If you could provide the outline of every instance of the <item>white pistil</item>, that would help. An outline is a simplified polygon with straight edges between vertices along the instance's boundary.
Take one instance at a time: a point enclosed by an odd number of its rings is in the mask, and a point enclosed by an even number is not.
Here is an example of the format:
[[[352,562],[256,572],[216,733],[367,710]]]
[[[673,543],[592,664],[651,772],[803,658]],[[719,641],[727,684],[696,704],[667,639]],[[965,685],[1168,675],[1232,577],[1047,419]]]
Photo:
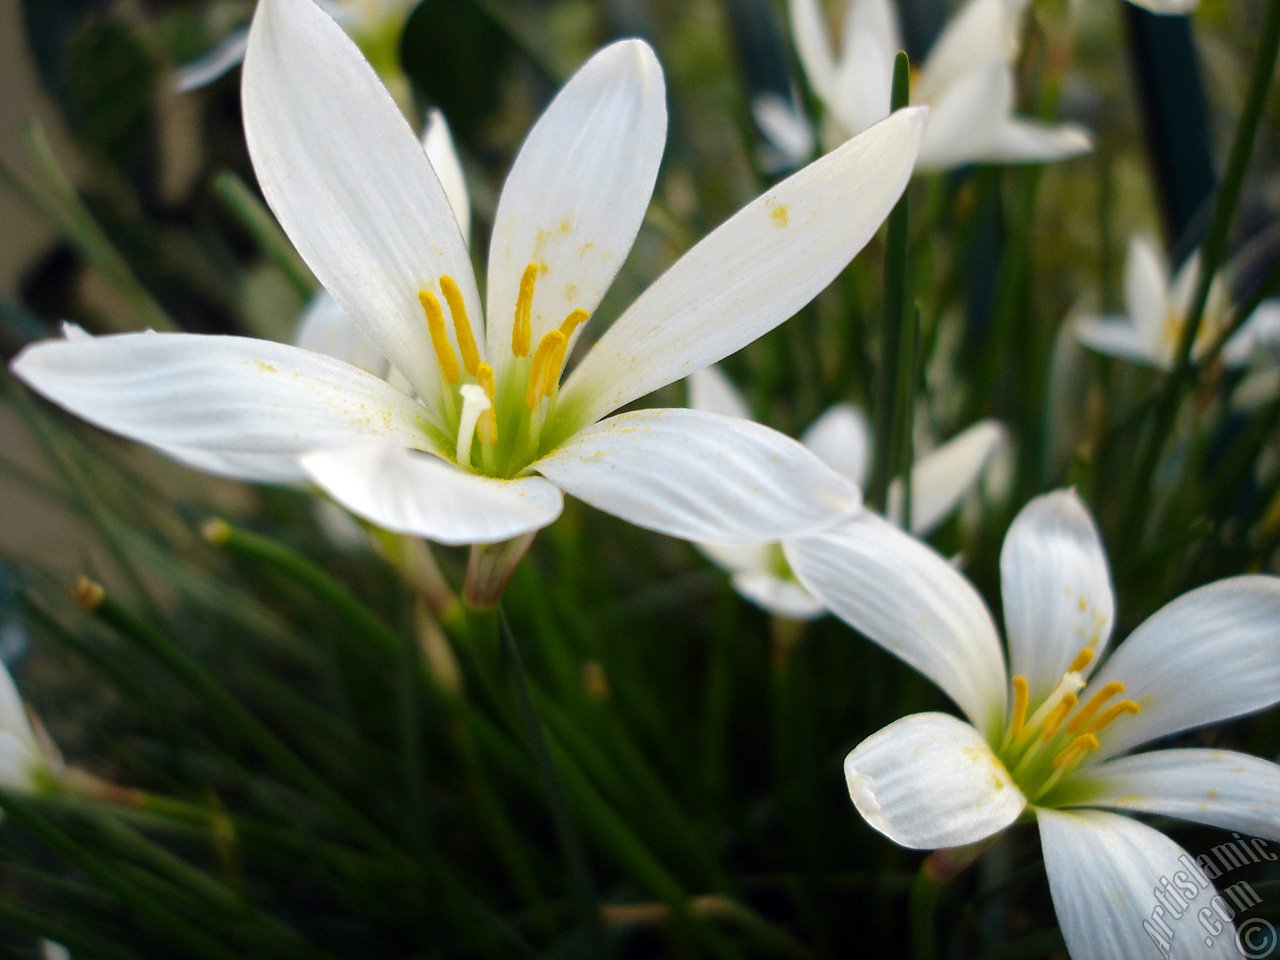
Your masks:
[[[484,388],[477,384],[463,384],[459,389],[463,399],[463,405],[459,420],[455,458],[458,466],[463,469],[470,469],[471,447],[480,415],[493,406]]]

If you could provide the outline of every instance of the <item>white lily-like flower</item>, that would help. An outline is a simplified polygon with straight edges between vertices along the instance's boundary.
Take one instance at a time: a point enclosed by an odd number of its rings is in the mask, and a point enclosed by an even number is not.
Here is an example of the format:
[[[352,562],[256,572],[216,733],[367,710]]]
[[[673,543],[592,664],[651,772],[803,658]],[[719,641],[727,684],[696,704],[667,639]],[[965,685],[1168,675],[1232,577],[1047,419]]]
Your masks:
[[[1078,339],[1093,350],[1137,363],[1171,370],[1199,278],[1199,253],[1191,256],[1171,279],[1167,263],[1149,240],[1137,234],[1130,238],[1124,274],[1125,317],[1085,316],[1077,320],[1076,331]],[[1267,301],[1226,341],[1220,356],[1228,367],[1240,367],[1265,349],[1280,350],[1280,301]],[[1224,272],[1214,277],[1192,352],[1192,359],[1199,359],[1234,320]]]
[[[954,510],[983,473],[1005,437],[1004,427],[994,420],[983,420],[916,460],[912,468],[912,502],[911,533],[924,537]],[[702,543],[696,544],[703,553],[730,574],[734,589],[763,609],[784,618],[800,620],[818,618],[827,608],[796,579],[785,559],[782,543]],[[801,443],[861,489],[866,484],[870,470],[871,436],[864,412],[849,403],[840,403],[829,408],[801,435]],[[744,398],[719,368],[714,366],[701,369],[689,379],[689,405],[694,409],[752,420]],[[887,514],[894,523],[901,526],[903,489],[900,478],[890,485]]]
[[[1049,126],[1014,118],[1015,84],[1013,63],[1017,55],[1021,5],[1007,0],[967,0],[938,38],[911,86],[912,102],[932,107],[917,166],[921,170],[943,170],[971,163],[1033,163],[1065,159],[1091,150],[1091,138],[1083,128],[1069,124]],[[824,140],[831,146],[868,128],[889,114],[894,57],[903,47],[893,0],[840,0],[842,11],[839,52],[834,54],[831,34],[819,0],[788,0],[792,33],[808,84],[824,106]]]
[[[263,0],[257,7],[244,66],[243,109],[251,158],[268,202],[315,275],[408,385],[411,393],[354,366],[296,347],[245,338],[147,333],[36,343],[14,360],[13,371],[37,391],[92,423],[185,457],[235,457],[249,476],[256,456],[295,455],[309,478],[350,510],[384,528],[448,544],[498,543],[526,536],[559,516],[563,491],[639,525],[688,540],[763,541],[822,527],[859,505],[858,490],[800,444],[760,425],[690,410],[643,410],[606,417],[618,408],[737,350],[789,317],[831,281],[872,235],[905,188],[920,141],[926,111],[904,110],[771,189],[690,250],[620,316],[559,386],[565,360],[630,249],[651,196],[665,138],[666,112],[661,68],[645,43],[625,40],[598,52],[564,87],[525,140],[500,197],[491,239],[485,312],[458,224],[438,176],[405,119],[347,35],[310,0]]]
[[[1114,960],[1155,955],[1146,922],[1157,916],[1168,931],[1166,957],[1228,957],[1229,935],[1207,947],[1193,907],[1180,914],[1162,907],[1161,884],[1185,879],[1194,884],[1186,898],[1205,908],[1216,894],[1176,843],[1152,828],[1110,810],[1176,817],[1280,841],[1280,766],[1236,752],[1205,749],[1170,749],[1125,756],[1132,748],[1175,733],[1265,709],[1280,701],[1280,577],[1240,576],[1195,589],[1153,614],[1099,667],[1114,620],[1114,599],[1104,548],[1088,510],[1072,491],[1058,491],[1035,499],[1020,512],[1005,538],[1000,564],[1011,682],[993,619],[977,592],[942,556],[867,512],[827,533],[786,542],[786,557],[800,579],[842,619],[937,683],[958,705],[970,722],[942,713],[921,713],[896,721],[859,744],[845,759],[845,772],[852,801],[870,825],[903,846],[924,850],[977,844],[1025,817],[1038,821],[1053,902],[1074,960]]]
[[[384,51],[393,56],[405,23],[420,0],[315,0],[336,22],[340,24],[375,63],[385,58]],[[175,73],[174,84],[178,92],[188,92],[208,85],[242,63],[247,48],[249,31],[246,26],[230,32],[204,56],[179,68]],[[399,69],[397,64],[391,72],[398,75]]]
[[[61,768],[61,760],[48,738],[36,730],[7,668],[0,662],[0,787],[17,792],[31,793],[37,791],[50,773]]]

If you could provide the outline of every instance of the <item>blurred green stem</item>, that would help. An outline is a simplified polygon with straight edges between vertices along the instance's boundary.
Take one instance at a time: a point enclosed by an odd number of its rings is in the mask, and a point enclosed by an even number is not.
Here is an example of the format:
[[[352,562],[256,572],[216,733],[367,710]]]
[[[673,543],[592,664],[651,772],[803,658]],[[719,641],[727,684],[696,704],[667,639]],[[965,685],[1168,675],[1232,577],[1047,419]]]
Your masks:
[[[1196,366],[1192,353],[1200,329],[1212,282],[1224,256],[1232,223],[1280,52],[1280,0],[1269,0],[1244,107],[1234,135],[1222,179],[1215,193],[1209,227],[1201,250],[1197,283],[1179,340],[1174,368],[1166,380],[1149,431],[1142,444],[1126,500],[1121,530],[1136,552],[1140,547],[1151,500],[1150,489],[1155,469],[1169,439],[1183,392],[1193,379]]]
[[[898,420],[905,409],[900,398],[913,389],[912,378],[903,376],[904,352],[908,354],[904,361],[914,365],[914,340],[910,328],[914,329],[914,314],[909,316],[906,306],[906,282],[909,235],[909,183],[888,219],[885,260],[884,311],[874,413],[872,470],[867,493],[868,504],[873,509],[883,512],[886,506],[889,483],[899,458],[902,425]],[[894,66],[891,108],[898,109],[909,104],[909,63],[905,53],[899,51]]]
[[[581,837],[568,805],[563,786],[557,774],[544,731],[532,698],[519,648],[504,610],[498,607],[498,615],[500,636],[537,767],[543,782],[561,846],[569,871],[574,900],[588,938],[588,957],[603,958],[611,956],[601,922],[598,900]]]
[[[231,171],[224,170],[215,175],[211,189],[231,213],[253,237],[266,257],[279,269],[301,299],[309,300],[318,288],[317,282],[270,212],[241,178]]]

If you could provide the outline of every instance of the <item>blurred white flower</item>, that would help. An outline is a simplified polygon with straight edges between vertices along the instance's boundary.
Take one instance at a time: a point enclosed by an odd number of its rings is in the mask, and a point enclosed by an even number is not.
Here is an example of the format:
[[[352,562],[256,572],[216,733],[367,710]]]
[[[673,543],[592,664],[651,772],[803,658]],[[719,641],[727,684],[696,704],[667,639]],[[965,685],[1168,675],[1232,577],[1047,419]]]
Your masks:
[[[766,140],[766,146],[761,152],[760,163],[766,172],[793,169],[807,162],[812,156],[815,144],[813,130],[795,94],[788,100],[770,91],[754,98],[751,105],[752,115]]]
[[[314,0],[369,54],[368,47],[381,47],[397,43],[404,24],[420,0]],[[174,85],[179,92],[186,92],[206,86],[243,62],[250,29],[243,27],[232,31],[204,56],[179,68],[175,73]]]
[[[1135,234],[1130,240],[1124,275],[1125,317],[1084,315],[1076,323],[1076,335],[1082,343],[1096,351],[1137,363],[1171,370],[1199,277],[1199,253],[1192,255],[1171,280],[1168,265],[1149,240]],[[1220,356],[1228,367],[1240,367],[1255,359],[1274,359],[1280,351],[1280,300],[1263,303],[1225,343]],[[1234,321],[1225,275],[1230,273],[1229,268],[1214,278],[1192,351],[1192,359],[1199,359]]]
[[[62,766],[61,760],[52,744],[42,732],[37,732],[7,668],[0,661],[0,787],[9,790],[28,793],[35,792],[43,786],[42,779]]]
[[[912,103],[930,105],[931,112],[917,166],[921,170],[943,170],[971,163],[1013,163],[1054,161],[1074,156],[1091,150],[1091,140],[1085,129],[1069,124],[1050,126],[1014,118],[1015,85],[1013,63],[1017,55],[1021,5],[1005,0],[968,0],[944,28],[911,84]],[[891,0],[841,0],[842,18],[837,54],[819,0],[788,0],[792,33],[809,85],[824,107],[824,139],[829,147],[870,127],[889,114],[894,57],[902,47],[897,14]]]
[[[765,541],[822,527],[859,505],[858,489],[798,443],[760,425],[691,410],[641,410],[602,419],[620,407],[724,357],[781,323],[823,289],[868,241],[906,187],[927,111],[905,109],[764,193],[683,256],[610,327],[560,387],[561,373],[575,341],[626,257],[648,206],[665,140],[666,112],[662,71],[647,44],[624,40],[597,53],[567,83],[529,133],[499,199],[490,248],[486,316],[454,208],[419,141],[349,37],[310,0],[262,0],[255,15],[244,65],[243,110],[250,153],[266,199],[313,272],[401,379],[406,389],[350,364],[296,347],[245,338],[146,333],[45,342],[26,348],[11,367],[28,385],[88,421],[194,461],[232,459],[242,477],[276,481],[279,454],[294,456],[309,479],[350,510],[379,526],[446,544],[495,543],[523,538],[559,516],[563,491],[639,525],[688,540]]]
[[[1144,925],[1157,905],[1152,891],[1193,861],[1160,832],[1108,810],[1176,817],[1280,841],[1280,766],[1245,754],[1210,749],[1168,749],[1130,756],[1124,752],[1158,738],[1267,708],[1280,701],[1280,577],[1240,576],[1195,589],[1156,612],[1094,673],[1112,633],[1114,600],[1105,553],[1089,511],[1071,490],[1036,498],[1021,511],[1006,536],[999,564],[1012,682],[993,620],[975,589],[942,557],[885,521],[866,513],[824,534],[787,541],[786,558],[801,581],[843,620],[938,683],[970,721],[937,712],[904,717],[863,741],[846,757],[845,772],[852,801],[870,825],[903,846],[919,849],[953,848],[981,842],[1021,819],[1037,820],[1053,899],[1069,952],[1078,960],[1148,956],[1154,946]],[[1223,958],[1232,938],[1206,948],[1192,910],[1166,916],[1175,957]],[[1202,907],[1216,894],[1204,878]]]
[[[912,467],[912,504],[911,533],[924,537],[958,506],[966,493],[975,486],[1005,438],[1004,428],[996,421],[988,420],[975,424],[946,443],[917,459]],[[788,619],[813,619],[826,613],[826,607],[799,583],[787,565],[782,542],[765,543],[696,543],[705,555],[731,575],[731,582],[738,592],[767,611]],[[859,487],[865,486],[870,470],[871,437],[864,413],[850,404],[837,404],[823,413],[799,439],[806,447]],[[691,408],[751,420],[750,412],[743,398],[721,370],[713,365],[697,372],[689,380],[689,403]],[[895,524],[901,525],[903,489],[900,477],[891,483],[888,498],[888,515]]]

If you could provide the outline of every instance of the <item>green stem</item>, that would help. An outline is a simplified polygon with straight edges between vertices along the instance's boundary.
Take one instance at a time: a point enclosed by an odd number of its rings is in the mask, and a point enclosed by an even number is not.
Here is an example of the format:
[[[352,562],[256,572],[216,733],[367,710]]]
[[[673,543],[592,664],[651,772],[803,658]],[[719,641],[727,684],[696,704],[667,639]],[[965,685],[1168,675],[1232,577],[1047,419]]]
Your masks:
[[[521,712],[551,809],[562,851],[568,867],[576,906],[589,940],[589,957],[603,958],[610,955],[600,919],[599,905],[581,837],[568,805],[562,784],[556,772],[544,731],[537,713],[525,673],[521,655],[504,610],[499,606],[498,613],[501,639],[514,684]]]
[[[874,418],[872,471],[867,494],[868,505],[882,512],[886,506],[888,489],[896,462],[899,443],[897,418],[901,411],[897,397],[911,389],[910,381],[905,382],[902,373],[902,342],[910,336],[906,326],[906,281],[909,235],[909,189],[904,192],[888,218],[885,261],[885,288],[881,354],[879,360]],[[894,66],[891,107],[896,110],[909,104],[909,63],[905,53],[899,51]]]
[[[264,254],[283,274],[300,298],[307,300],[316,292],[318,285],[309,270],[269,211],[242,179],[230,171],[224,170],[215,175],[211,189],[232,214],[253,237]]]
[[[1144,440],[1127,500],[1122,530],[1137,550],[1141,542],[1147,505],[1151,502],[1148,490],[1156,466],[1168,440],[1183,392],[1195,369],[1192,354],[1213,280],[1223,257],[1265,104],[1271,86],[1280,49],[1280,0],[1269,0],[1244,108],[1236,128],[1222,179],[1215,193],[1210,222],[1201,252],[1197,282],[1178,346],[1174,368],[1167,379],[1154,415],[1151,429]]]
[[[944,883],[932,875],[926,858],[911,887],[909,906],[911,957],[915,960],[937,960],[937,943],[936,920],[937,906]]]

